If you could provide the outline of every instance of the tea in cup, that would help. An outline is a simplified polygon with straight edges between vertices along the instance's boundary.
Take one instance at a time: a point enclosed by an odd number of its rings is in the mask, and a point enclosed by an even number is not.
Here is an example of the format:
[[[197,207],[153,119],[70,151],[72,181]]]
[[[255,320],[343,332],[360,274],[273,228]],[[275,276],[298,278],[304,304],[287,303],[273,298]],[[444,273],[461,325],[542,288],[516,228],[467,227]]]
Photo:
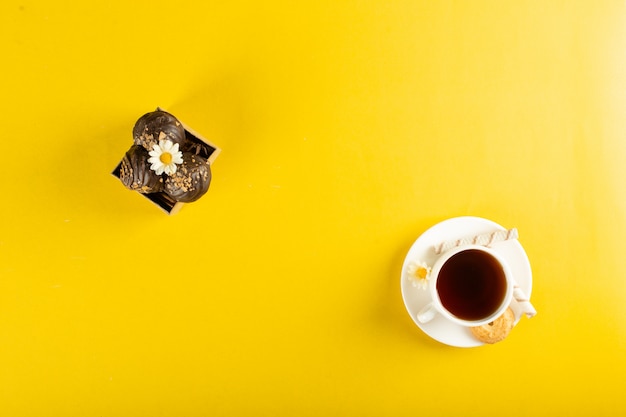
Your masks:
[[[514,288],[514,281],[510,268],[501,255],[487,247],[476,245],[463,245],[444,252],[437,260],[433,266],[429,286],[432,301],[417,314],[418,322],[425,323],[433,319],[437,313],[449,320],[463,326],[469,327],[480,326],[491,322],[502,315],[512,301]]]

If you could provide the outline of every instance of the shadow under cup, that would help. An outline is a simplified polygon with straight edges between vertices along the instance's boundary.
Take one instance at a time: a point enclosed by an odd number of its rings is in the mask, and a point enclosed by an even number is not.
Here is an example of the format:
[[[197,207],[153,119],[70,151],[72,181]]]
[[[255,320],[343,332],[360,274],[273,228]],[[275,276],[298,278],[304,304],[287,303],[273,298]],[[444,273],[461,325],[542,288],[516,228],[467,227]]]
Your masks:
[[[510,291],[510,286],[505,267],[502,262],[486,249],[478,248],[467,248],[454,254],[444,261],[437,273],[433,296],[439,299],[440,306],[456,319],[473,324],[487,320],[491,321],[505,310]]]

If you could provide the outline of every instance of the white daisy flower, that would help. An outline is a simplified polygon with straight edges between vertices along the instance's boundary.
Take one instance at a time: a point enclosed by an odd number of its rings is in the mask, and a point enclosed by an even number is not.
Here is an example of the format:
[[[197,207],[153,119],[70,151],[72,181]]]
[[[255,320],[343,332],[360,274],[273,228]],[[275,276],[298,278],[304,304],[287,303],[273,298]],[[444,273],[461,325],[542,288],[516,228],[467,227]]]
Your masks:
[[[406,271],[407,277],[413,286],[423,289],[427,288],[430,275],[431,271],[431,267],[427,266],[424,262],[415,262],[411,261],[408,265]]]
[[[183,164],[182,152],[179,151],[179,143],[173,144],[172,140],[165,140],[160,140],[158,145],[153,145],[153,150],[149,152],[150,157],[147,162],[151,164],[150,169],[154,170],[158,176],[165,172],[168,175],[174,174],[177,169],[177,164]]]

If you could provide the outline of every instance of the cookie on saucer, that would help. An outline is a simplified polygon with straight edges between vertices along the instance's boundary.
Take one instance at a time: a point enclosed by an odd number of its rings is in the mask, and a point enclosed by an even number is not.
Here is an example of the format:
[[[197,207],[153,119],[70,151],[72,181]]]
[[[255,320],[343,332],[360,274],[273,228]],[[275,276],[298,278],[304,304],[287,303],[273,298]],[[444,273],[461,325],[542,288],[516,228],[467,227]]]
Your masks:
[[[515,315],[512,309],[509,307],[502,315],[493,321],[483,325],[482,326],[472,327],[470,329],[473,335],[482,342],[489,344],[493,344],[503,340],[506,338],[514,326],[515,322]]]

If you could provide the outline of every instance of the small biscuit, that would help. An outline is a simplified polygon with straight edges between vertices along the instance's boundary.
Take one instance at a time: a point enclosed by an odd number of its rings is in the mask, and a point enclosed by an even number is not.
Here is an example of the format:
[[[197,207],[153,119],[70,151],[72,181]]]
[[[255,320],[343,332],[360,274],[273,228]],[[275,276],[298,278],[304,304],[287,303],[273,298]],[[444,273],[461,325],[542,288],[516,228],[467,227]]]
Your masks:
[[[514,326],[515,320],[515,315],[512,309],[509,307],[502,315],[491,322],[480,326],[470,328],[473,335],[482,342],[489,344],[496,343],[505,339]]]

